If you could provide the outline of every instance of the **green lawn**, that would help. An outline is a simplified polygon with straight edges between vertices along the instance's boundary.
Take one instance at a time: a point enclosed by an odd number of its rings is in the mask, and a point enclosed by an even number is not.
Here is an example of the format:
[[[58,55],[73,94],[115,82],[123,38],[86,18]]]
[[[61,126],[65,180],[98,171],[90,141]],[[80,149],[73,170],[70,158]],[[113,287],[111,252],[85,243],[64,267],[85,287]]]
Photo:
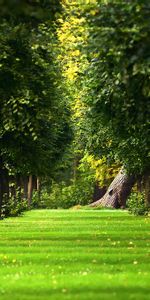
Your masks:
[[[89,300],[102,299],[107,299],[111,300],[116,299],[132,299],[139,300],[150,299],[150,218],[138,217],[129,216],[127,212],[92,211],[50,210],[35,210],[37,211],[26,212],[24,216],[16,218],[11,218],[0,221],[0,300],[43,300],[52,299],[57,300],[70,299]]]

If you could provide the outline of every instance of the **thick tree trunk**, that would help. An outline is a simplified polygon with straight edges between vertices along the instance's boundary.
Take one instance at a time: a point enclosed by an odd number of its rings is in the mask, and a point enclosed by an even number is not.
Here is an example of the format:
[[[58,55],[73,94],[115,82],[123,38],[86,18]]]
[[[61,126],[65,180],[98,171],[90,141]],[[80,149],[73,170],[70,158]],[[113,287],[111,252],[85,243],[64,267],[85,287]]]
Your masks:
[[[107,190],[104,196],[97,201],[93,203],[90,204],[91,207],[103,206],[106,207],[117,208],[122,207],[120,208],[125,208],[127,199],[130,193],[135,180],[134,181],[134,177],[132,176],[127,175],[124,169],[122,168],[110,185]]]

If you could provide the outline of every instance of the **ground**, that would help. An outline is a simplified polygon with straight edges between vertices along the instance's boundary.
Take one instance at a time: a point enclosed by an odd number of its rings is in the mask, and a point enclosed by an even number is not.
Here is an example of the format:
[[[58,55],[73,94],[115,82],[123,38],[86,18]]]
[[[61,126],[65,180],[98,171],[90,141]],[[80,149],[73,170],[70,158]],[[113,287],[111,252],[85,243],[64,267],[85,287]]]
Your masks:
[[[64,299],[77,300],[109,299],[114,300],[131,299],[140,300],[150,299],[150,218],[146,217],[135,217],[130,215],[124,211],[95,211],[89,210],[85,211],[59,210],[36,210],[25,213],[23,217],[11,218],[0,221],[0,300],[46,300],[48,299],[57,300]]]

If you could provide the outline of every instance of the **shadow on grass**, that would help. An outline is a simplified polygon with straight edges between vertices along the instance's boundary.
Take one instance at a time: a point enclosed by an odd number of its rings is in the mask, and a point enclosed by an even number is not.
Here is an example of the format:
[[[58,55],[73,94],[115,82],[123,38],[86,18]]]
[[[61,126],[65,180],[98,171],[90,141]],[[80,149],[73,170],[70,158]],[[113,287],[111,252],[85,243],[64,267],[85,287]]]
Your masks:
[[[51,289],[53,288],[42,288],[42,286],[39,288],[32,288],[24,287],[11,290],[7,291],[9,292],[5,294],[5,299],[7,299],[6,296],[8,296],[8,299],[37,299],[45,300],[46,299],[59,299],[58,297],[65,299],[102,299],[101,296],[105,299],[120,299],[118,300],[125,299],[138,299],[142,300],[145,299],[149,299],[150,288],[146,287],[137,287],[139,286],[131,287],[126,287],[122,286],[116,287],[108,287],[106,284],[106,287],[98,286],[100,287],[93,287],[91,286],[87,287],[87,286],[71,288],[66,289],[65,294],[63,294],[63,289],[61,288]],[[2,300],[4,298],[2,296],[1,298]]]

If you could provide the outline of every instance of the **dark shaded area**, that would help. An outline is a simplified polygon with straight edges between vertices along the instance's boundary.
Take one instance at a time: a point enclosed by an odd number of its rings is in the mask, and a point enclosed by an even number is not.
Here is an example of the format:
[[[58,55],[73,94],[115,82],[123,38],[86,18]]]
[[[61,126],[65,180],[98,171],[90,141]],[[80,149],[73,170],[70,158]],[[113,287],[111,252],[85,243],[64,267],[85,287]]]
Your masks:
[[[99,186],[96,182],[94,189],[93,198],[93,202],[98,200],[103,197],[106,192],[107,188],[105,186],[103,187],[99,187]]]
[[[51,19],[55,19],[56,15],[55,14],[60,12],[61,10],[61,5],[59,0],[7,0],[0,0],[0,16],[9,20],[15,17],[17,21],[23,20],[25,22],[29,22],[29,20],[33,24],[39,23],[41,20],[44,21]]]
[[[110,297],[106,299],[111,299],[111,294],[113,297],[115,292],[115,297],[119,299],[128,299],[129,295],[133,297],[133,299],[148,299],[148,296],[150,292],[150,288],[136,286],[134,287],[125,287],[121,285],[118,287],[108,287],[110,286],[103,287],[101,286],[97,287],[90,285],[88,290],[86,284],[85,286],[72,288],[70,292],[74,298],[75,295],[80,295],[80,297],[84,296],[85,292],[85,288],[87,297],[89,292],[93,296],[91,297],[87,299],[93,299],[94,294],[96,298],[97,299],[101,299],[99,298],[103,296],[106,297]],[[27,287],[23,287],[23,288],[15,290],[13,288],[13,291],[9,290],[9,294],[12,295],[12,293],[19,296],[22,294],[27,297],[31,297],[31,299],[35,299],[35,295],[38,299],[49,299],[49,295],[54,296],[61,293],[59,289],[43,288],[41,288],[35,291],[34,289],[28,289]]]

